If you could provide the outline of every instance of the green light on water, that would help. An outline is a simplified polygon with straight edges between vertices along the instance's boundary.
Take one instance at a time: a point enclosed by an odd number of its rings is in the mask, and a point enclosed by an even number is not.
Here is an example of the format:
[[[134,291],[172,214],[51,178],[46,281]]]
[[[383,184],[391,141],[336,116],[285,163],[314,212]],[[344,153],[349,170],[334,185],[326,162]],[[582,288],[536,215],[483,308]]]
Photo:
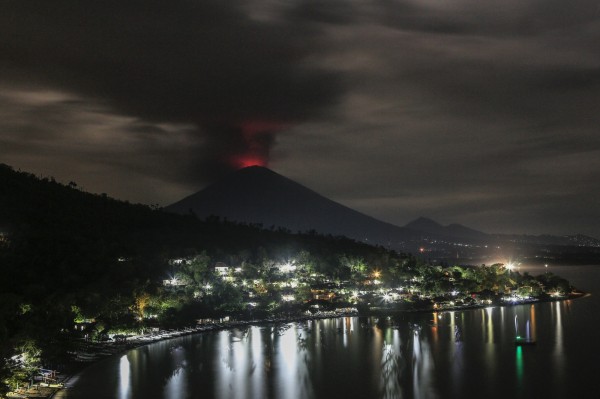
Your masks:
[[[517,378],[520,382],[521,381],[523,376],[523,358],[522,347],[517,345],[516,350],[516,370]]]

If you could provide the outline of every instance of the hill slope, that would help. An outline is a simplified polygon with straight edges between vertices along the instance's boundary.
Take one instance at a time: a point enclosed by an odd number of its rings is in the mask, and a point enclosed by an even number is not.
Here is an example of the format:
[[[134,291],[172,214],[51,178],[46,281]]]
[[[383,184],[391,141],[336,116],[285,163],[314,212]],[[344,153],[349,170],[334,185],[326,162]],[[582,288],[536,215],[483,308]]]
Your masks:
[[[479,240],[490,239],[489,235],[485,233],[469,228],[459,224],[451,224],[447,226],[444,226],[430,219],[423,217],[421,217],[409,223],[405,227],[410,229],[427,233],[434,236],[451,238],[456,239]]]

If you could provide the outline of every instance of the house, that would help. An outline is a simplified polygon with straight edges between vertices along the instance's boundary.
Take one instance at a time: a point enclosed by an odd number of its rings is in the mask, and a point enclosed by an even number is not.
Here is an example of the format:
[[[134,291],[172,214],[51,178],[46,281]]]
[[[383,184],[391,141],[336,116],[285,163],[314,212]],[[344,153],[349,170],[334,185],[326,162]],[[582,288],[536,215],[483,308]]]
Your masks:
[[[169,286],[173,287],[186,286],[187,284],[188,283],[184,280],[180,279],[173,277],[175,278],[168,279],[164,279],[163,282],[163,286]]]
[[[220,276],[224,276],[228,274],[230,269],[225,263],[221,262],[217,262],[215,265],[214,269],[215,273],[219,274]]]
[[[314,300],[325,300],[329,301],[333,300],[336,296],[335,288],[336,288],[335,284],[319,284],[311,286],[311,295]]]

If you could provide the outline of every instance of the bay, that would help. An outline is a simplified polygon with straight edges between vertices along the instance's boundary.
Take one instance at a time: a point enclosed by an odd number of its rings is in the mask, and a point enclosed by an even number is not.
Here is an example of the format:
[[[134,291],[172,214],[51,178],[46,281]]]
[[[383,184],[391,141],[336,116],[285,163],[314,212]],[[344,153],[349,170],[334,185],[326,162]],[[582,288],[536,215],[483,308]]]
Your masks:
[[[521,267],[534,275],[550,271],[569,279],[577,288],[593,294],[582,299],[503,307],[494,307],[452,312],[406,314],[396,318],[350,317],[244,328],[192,335],[147,345],[101,361],[89,367],[71,380],[69,388],[57,393],[56,398],[111,398],[126,399],[149,398],[475,398],[532,398],[597,397],[597,357],[600,352],[600,299],[594,294],[600,291],[600,266]],[[536,339],[536,345],[519,347],[514,345],[515,333]]]

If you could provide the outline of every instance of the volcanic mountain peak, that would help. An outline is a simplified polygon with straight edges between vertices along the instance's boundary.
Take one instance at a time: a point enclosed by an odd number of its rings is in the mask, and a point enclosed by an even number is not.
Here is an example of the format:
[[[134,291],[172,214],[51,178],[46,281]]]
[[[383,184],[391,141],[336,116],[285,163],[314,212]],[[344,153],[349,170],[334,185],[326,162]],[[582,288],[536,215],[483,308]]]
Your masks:
[[[264,167],[252,166],[237,171],[196,193],[166,208],[167,211],[182,213],[192,212],[202,219],[212,215],[218,216],[234,221],[261,224],[266,227],[281,227],[296,231],[307,231],[314,230],[323,234],[343,235],[357,240],[370,242],[374,244],[391,245],[405,241],[412,235],[410,230],[380,221],[330,200],[308,188]]]

